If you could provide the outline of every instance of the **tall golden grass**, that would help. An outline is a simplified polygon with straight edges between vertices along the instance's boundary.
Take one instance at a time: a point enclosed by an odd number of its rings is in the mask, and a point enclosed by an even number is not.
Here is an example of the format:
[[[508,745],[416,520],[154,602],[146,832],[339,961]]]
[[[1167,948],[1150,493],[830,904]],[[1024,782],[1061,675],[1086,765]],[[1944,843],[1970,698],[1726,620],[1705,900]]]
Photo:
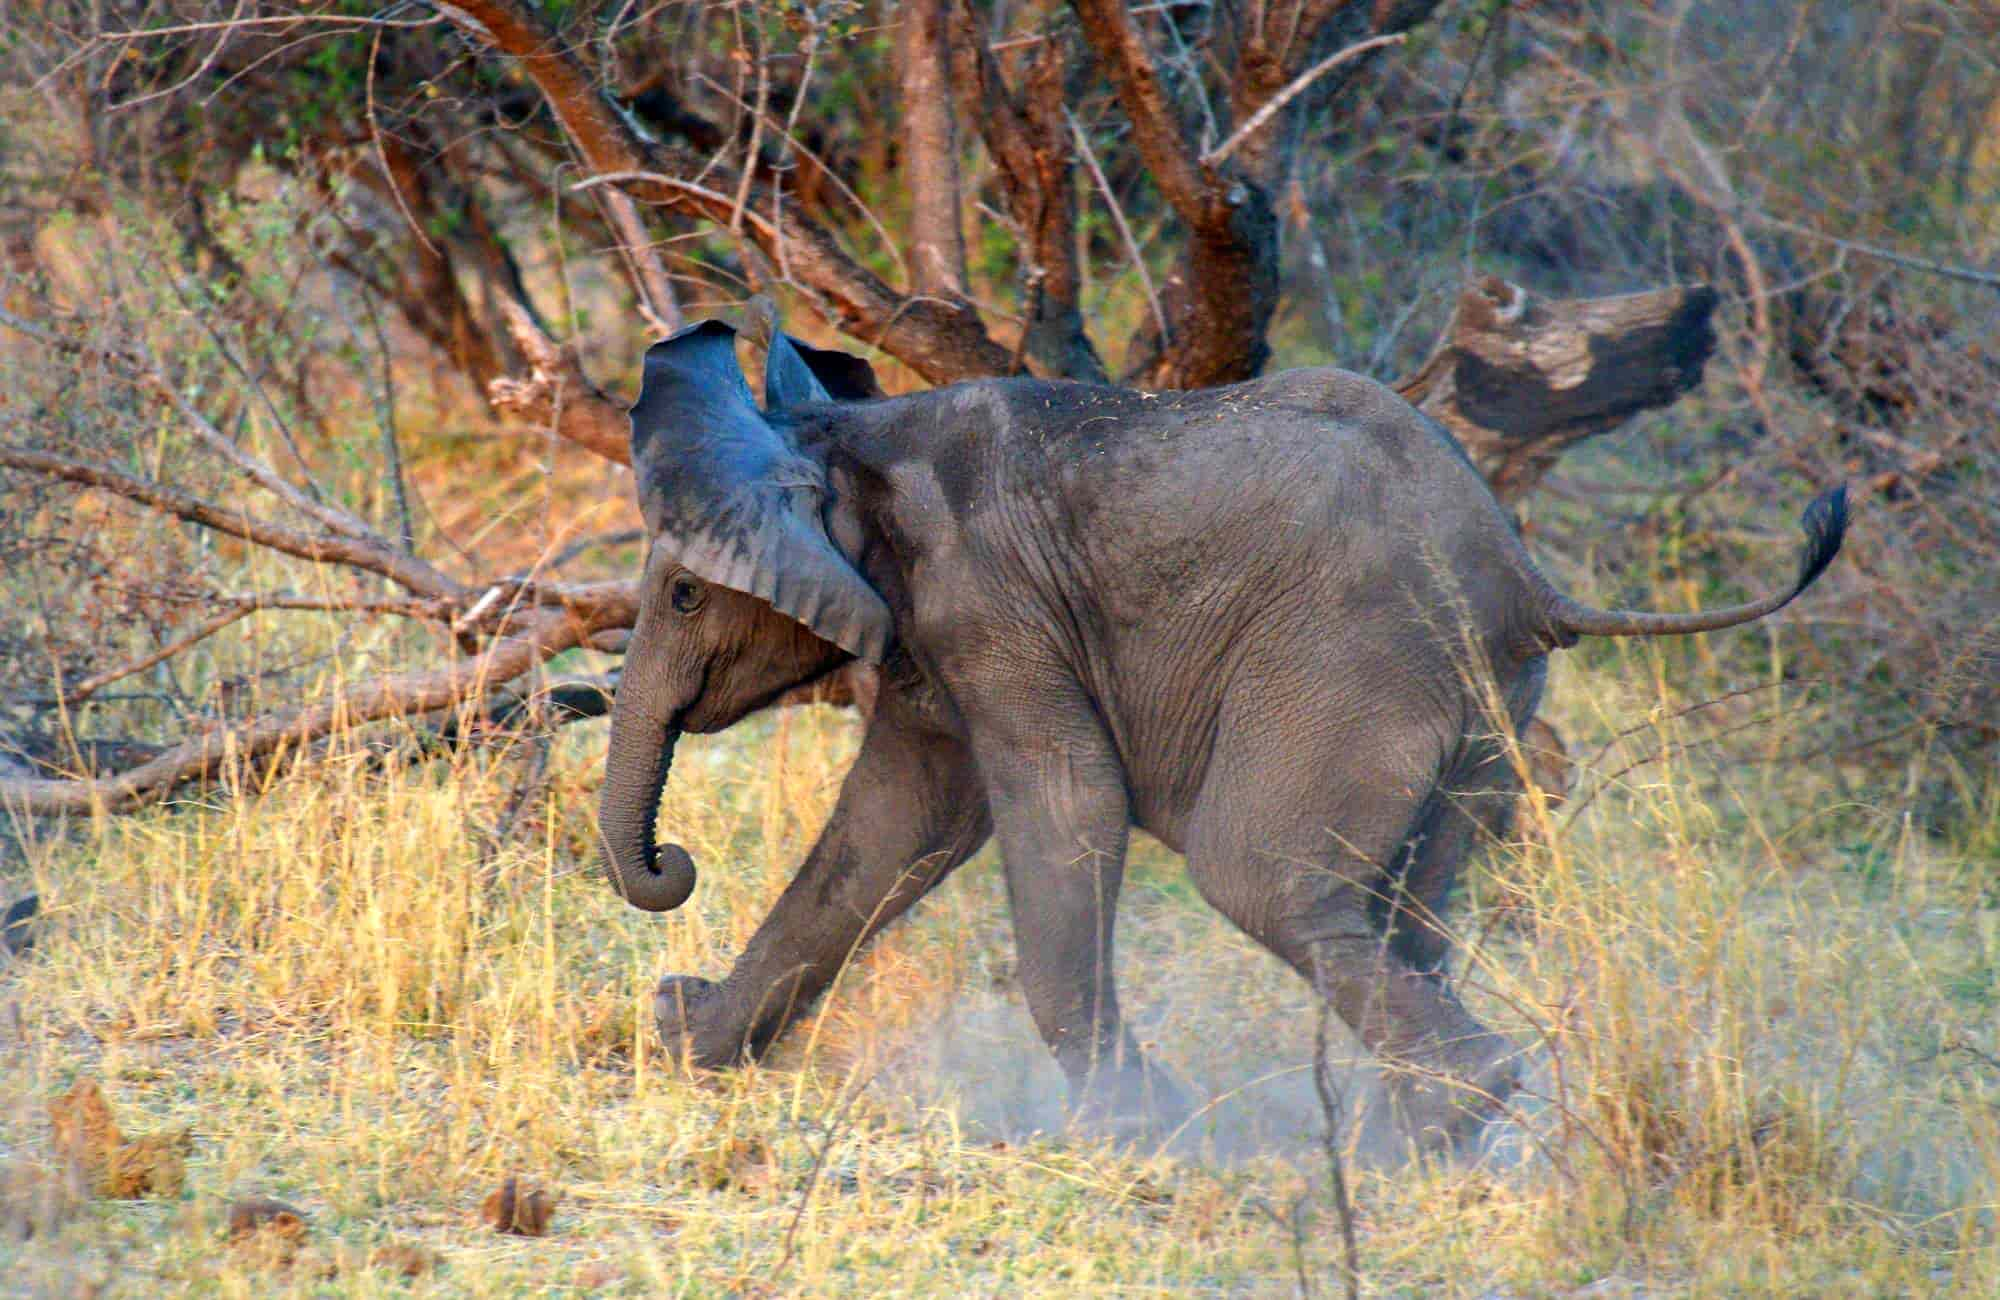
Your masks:
[[[694,1077],[664,1061],[650,1035],[649,992],[662,971],[721,973],[811,840],[858,742],[851,715],[813,707],[762,717],[716,739],[684,741],[663,811],[667,827],[709,866],[693,904],[666,919],[632,912],[598,878],[591,842],[602,724],[564,734],[518,816],[526,741],[422,764],[381,763],[382,734],[345,736],[326,759],[154,812],[82,826],[30,853],[46,921],[36,954],[0,972],[0,1149],[14,1171],[52,1161],[44,1100],[92,1074],[137,1128],[192,1127],[189,1191],[179,1202],[96,1202],[56,1230],[0,1244],[7,1291],[506,1294],[571,1288],[613,1294],[1230,1294],[1336,1290],[1338,1238],[1299,1099],[1314,1019],[1303,985],[1203,906],[1157,845],[1137,852],[1120,933],[1123,985],[1133,1018],[1167,1063],[1253,1123],[1232,1144],[1115,1151],[1060,1131],[1053,1079],[1008,980],[1012,947],[990,850],[851,967],[823,1010],[761,1067]],[[1366,1160],[1356,1171],[1362,1271],[1369,1292],[1454,1295],[1995,1294],[1994,1187],[2000,1184],[2000,780],[1967,778],[1965,816],[1946,839],[1922,833],[1867,797],[1910,774],[1851,771],[1782,757],[1812,748],[1813,705],[1778,685],[1696,709],[1721,680],[1672,647],[1635,645],[1559,669],[1553,710],[1584,770],[1568,806],[1531,806],[1458,909],[1468,999],[1530,1052],[1530,1093],[1517,1110],[1520,1163],[1424,1167]],[[258,1193],[304,1207],[318,1241],[355,1248],[337,1278],[280,1270],[221,1244],[226,1205]],[[478,1223],[481,1197],[517,1171],[562,1191],[551,1237],[503,1238]],[[443,1264],[415,1282],[366,1266],[366,1247],[390,1238],[424,1241]],[[1748,746],[1698,743],[1739,723]]]

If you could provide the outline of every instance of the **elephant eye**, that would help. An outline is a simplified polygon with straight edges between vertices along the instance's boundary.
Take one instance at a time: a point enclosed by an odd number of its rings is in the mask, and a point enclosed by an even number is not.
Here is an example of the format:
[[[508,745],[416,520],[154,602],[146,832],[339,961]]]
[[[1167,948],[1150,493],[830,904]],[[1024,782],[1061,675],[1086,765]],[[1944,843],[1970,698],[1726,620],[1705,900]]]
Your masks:
[[[692,614],[700,608],[705,598],[705,588],[697,580],[687,577],[680,577],[673,582],[670,592],[670,603],[675,611],[684,615]]]

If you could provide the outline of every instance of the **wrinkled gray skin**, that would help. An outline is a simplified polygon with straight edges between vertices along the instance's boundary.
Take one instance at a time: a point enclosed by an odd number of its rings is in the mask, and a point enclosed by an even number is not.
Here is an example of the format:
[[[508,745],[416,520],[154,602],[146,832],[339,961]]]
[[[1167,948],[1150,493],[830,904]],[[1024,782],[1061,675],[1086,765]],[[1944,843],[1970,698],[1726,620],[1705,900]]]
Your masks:
[[[1728,626],[1776,609],[1810,581],[1838,549],[1845,507],[1833,494],[1807,513],[1808,549],[1796,587],[1743,607],[1681,617],[1591,610],[1562,597],[1538,574],[1484,483],[1446,432],[1379,384],[1331,368],[1290,372],[1219,390],[1152,394],[1022,378],[973,382],[912,397],[854,402],[853,359],[773,344],[769,409],[761,415],[740,383],[726,329],[709,323],[654,347],[635,424],[635,465],[654,542],[615,713],[600,818],[611,879],[634,904],[660,911],[684,902],[695,880],[686,854],[651,840],[675,736],[718,730],[858,653],[885,660],[880,701],[830,820],[790,884],[723,981],[665,978],[655,1006],[664,1041],[695,1065],[723,1068],[763,1049],[826,988],[846,959],[997,833],[1005,865],[1023,995],[1084,1116],[1116,1127],[1175,1118],[1182,1099],[1123,1029],[1112,974],[1113,924],[1129,828],[1140,826],[1180,853],[1204,898],[1315,985],[1373,1052],[1407,1070],[1399,1099],[1412,1136],[1447,1143],[1504,1100],[1514,1079],[1510,1045],[1468,1016],[1444,976],[1448,937],[1436,921],[1466,851],[1504,819],[1516,788],[1484,699],[1498,698],[1518,729],[1537,709],[1549,651],[1587,634],[1650,635]],[[1478,661],[1498,694],[1482,697]]]

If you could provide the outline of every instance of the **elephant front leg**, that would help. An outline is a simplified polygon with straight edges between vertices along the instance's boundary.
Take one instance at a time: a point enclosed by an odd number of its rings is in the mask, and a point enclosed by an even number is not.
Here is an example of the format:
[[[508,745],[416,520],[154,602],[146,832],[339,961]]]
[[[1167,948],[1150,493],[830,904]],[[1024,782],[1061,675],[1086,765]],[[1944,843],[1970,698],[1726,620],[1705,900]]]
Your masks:
[[[980,848],[990,833],[986,799],[965,743],[929,724],[899,692],[885,690],[830,818],[801,867],[721,983],[674,975],[661,980],[654,1004],[662,1041],[680,1059],[699,1068],[725,1068],[760,1053],[804,1013],[864,944]]]

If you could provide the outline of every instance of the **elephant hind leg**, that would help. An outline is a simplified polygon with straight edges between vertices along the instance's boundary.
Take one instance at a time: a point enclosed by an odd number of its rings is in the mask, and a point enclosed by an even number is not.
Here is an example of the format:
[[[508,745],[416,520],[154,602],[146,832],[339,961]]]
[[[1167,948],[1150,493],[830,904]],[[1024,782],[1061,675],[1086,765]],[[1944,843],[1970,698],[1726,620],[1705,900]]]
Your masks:
[[[1379,717],[1366,726],[1329,725],[1316,732],[1324,748],[1322,762],[1283,761],[1283,748],[1260,744],[1254,731],[1223,738],[1190,825],[1187,863],[1205,899],[1306,978],[1391,1072],[1392,1092],[1411,1134],[1430,1144],[1446,1143],[1466,1132],[1511,1089],[1510,1046],[1468,1014],[1446,983],[1418,965],[1380,924],[1385,901],[1394,899],[1397,859],[1434,804],[1442,755],[1432,727],[1385,725]]]
[[[1437,976],[1443,976],[1452,946],[1451,930],[1442,917],[1466,863],[1479,848],[1505,835],[1522,788],[1511,762],[1499,744],[1471,743],[1425,802],[1413,831],[1399,851],[1389,888],[1374,904],[1375,918],[1394,952],[1415,969]]]
[[[1389,894],[1377,902],[1377,920],[1399,954],[1415,968],[1442,976],[1451,947],[1450,931],[1441,918],[1468,859],[1482,847],[1503,839],[1509,830],[1523,791],[1520,773],[1504,739],[1496,734],[1467,737],[1420,811],[1415,827],[1399,854]],[[1504,692],[1512,728],[1517,735],[1527,727],[1539,703],[1545,679],[1545,661],[1538,659],[1525,666]]]

